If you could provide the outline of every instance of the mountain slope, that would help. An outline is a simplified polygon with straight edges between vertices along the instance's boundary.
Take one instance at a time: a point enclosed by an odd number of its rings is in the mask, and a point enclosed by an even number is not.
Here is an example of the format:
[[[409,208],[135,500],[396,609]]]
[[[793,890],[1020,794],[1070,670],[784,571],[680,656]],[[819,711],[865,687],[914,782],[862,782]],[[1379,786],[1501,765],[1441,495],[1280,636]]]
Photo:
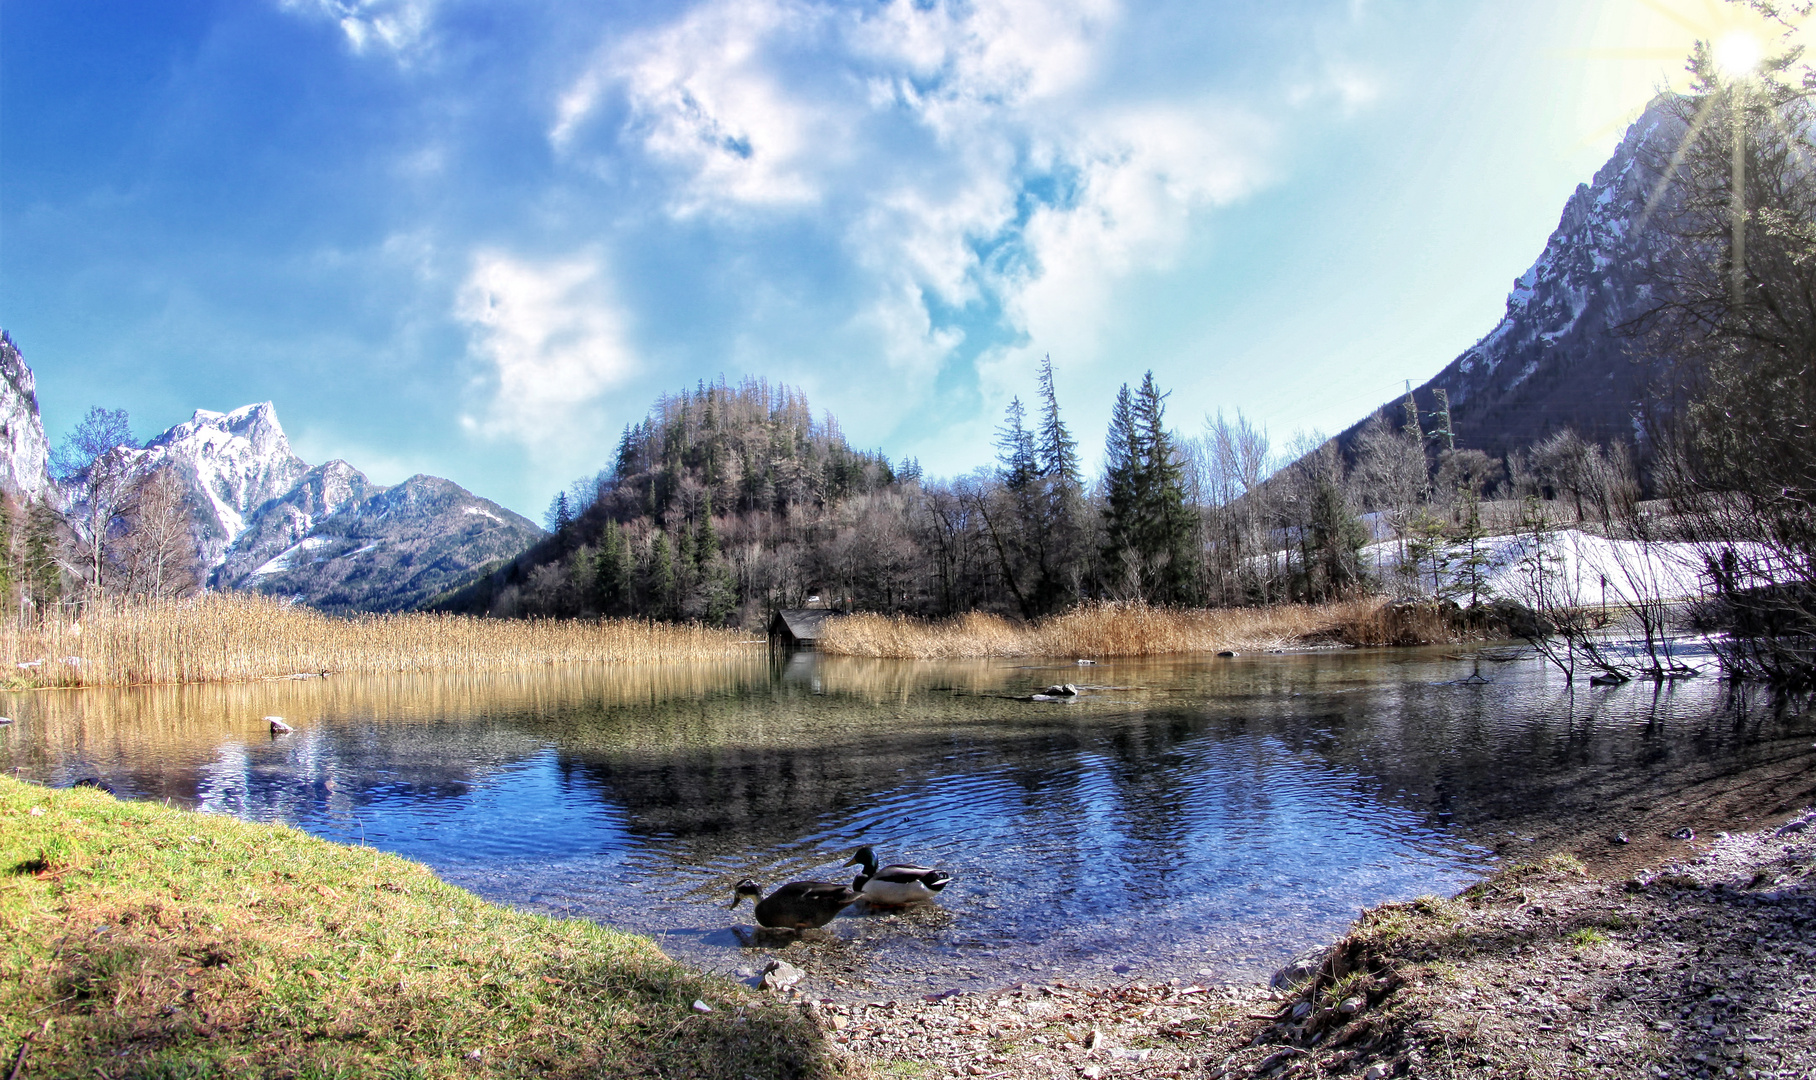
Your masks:
[[[1426,433],[1441,425],[1439,390],[1448,395],[1451,429],[1458,447],[1480,449],[1497,459],[1567,426],[1596,441],[1643,442],[1645,364],[1619,328],[1645,313],[1651,304],[1647,270],[1662,253],[1667,238],[1644,216],[1662,172],[1684,131],[1661,97],[1630,128],[1609,161],[1569,198],[1558,226],[1537,261],[1515,281],[1501,322],[1414,393]],[[1398,403],[1388,403],[1381,409],[1396,426],[1404,416]],[[1361,423],[1339,436],[1340,445],[1350,450]]]
[[[545,534],[534,523],[445,479],[418,475],[390,488],[376,486],[338,460],[313,471],[289,493],[263,507],[240,541],[229,551],[214,579],[217,586],[292,597],[329,612],[409,610],[467,581],[479,567],[518,554]],[[272,551],[280,538],[291,542]]]

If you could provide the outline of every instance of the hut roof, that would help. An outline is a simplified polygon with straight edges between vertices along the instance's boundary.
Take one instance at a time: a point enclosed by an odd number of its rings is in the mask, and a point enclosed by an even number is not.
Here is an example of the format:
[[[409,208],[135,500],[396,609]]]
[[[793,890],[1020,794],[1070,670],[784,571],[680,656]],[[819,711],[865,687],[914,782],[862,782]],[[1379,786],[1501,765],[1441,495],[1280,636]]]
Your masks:
[[[784,641],[806,645],[813,645],[820,635],[822,625],[831,612],[825,609],[784,609],[776,612],[770,624],[770,636]]]

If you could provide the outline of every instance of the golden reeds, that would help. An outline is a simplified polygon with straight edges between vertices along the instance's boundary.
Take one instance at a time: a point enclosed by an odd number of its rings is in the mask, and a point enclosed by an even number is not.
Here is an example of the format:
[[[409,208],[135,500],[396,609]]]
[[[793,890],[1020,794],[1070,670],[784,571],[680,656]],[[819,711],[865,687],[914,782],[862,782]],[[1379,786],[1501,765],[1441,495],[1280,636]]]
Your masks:
[[[754,645],[743,631],[632,620],[504,620],[429,613],[373,614],[341,619],[253,593],[212,593],[181,601],[103,600],[76,611],[52,613],[37,624],[0,623],[0,686],[95,686],[254,680],[323,672],[348,673],[486,671],[583,662],[654,663],[716,659],[748,655]]]
[[[1132,657],[1229,650],[1255,651],[1318,643],[1370,644],[1388,643],[1381,599],[1365,599],[1314,605],[1282,605],[1254,608],[1190,609],[1155,607],[1138,603],[1107,603],[1088,605],[1029,624],[1017,624],[997,616],[973,613],[938,622],[860,613],[828,620],[818,644],[825,652],[854,656],[932,659],[999,657]]]

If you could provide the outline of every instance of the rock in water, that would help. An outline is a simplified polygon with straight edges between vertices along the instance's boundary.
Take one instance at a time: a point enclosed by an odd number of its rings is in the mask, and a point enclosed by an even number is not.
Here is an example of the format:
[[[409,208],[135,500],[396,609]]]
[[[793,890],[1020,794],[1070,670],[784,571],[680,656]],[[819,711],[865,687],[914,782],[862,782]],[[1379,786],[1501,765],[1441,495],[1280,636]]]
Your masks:
[[[268,716],[264,718],[268,723],[272,734],[286,734],[291,733],[294,729],[284,721],[283,717],[273,716]]]

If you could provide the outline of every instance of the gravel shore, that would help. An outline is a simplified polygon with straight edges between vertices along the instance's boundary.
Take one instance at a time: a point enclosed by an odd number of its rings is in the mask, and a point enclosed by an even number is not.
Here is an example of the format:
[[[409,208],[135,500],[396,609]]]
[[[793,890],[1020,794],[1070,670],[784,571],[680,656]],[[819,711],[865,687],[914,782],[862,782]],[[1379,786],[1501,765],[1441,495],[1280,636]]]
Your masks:
[[[1816,1077],[1816,809],[1751,832],[1679,840],[1679,857],[1658,868],[1598,876],[1568,852],[1513,866],[1451,899],[1428,897],[1365,911],[1342,941],[1303,960],[1298,984],[1276,988],[1179,983],[1078,986],[1058,980],[995,991],[862,1003],[799,999],[853,1070],[882,1076],[1020,1078],[1305,1077]]]

